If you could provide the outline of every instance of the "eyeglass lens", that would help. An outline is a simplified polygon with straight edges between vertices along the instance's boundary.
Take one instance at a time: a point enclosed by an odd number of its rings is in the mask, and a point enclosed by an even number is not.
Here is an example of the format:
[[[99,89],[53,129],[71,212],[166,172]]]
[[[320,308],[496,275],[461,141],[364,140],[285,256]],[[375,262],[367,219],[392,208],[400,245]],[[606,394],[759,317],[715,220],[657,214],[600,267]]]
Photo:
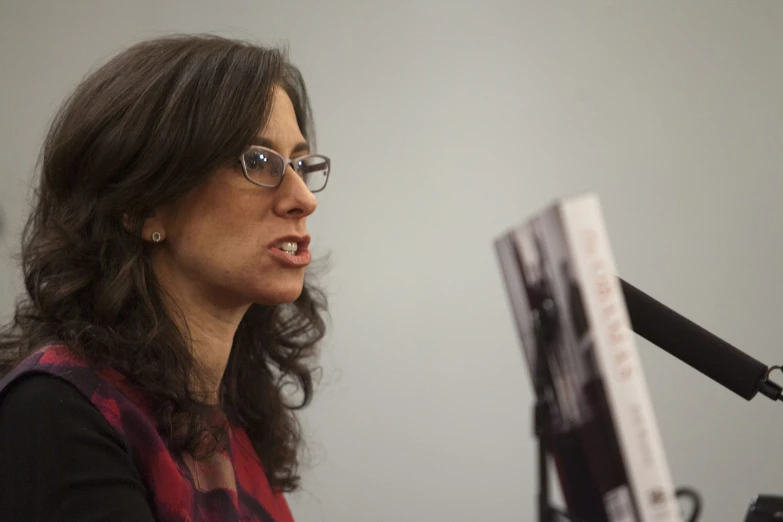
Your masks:
[[[243,156],[248,176],[255,182],[265,186],[274,187],[278,185],[285,169],[284,160],[278,155],[262,150],[250,150]],[[309,189],[314,192],[323,189],[327,181],[330,166],[325,158],[315,155],[293,160],[292,165],[295,172],[302,178]]]

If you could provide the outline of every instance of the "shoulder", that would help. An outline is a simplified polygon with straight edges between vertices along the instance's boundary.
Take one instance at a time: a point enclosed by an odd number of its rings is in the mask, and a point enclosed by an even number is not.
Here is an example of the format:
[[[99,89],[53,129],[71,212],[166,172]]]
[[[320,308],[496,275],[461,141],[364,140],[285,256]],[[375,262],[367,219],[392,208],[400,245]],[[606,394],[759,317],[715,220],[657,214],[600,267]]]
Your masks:
[[[109,367],[95,368],[64,346],[54,345],[35,352],[0,381],[0,422],[4,433],[11,437],[9,425],[25,426],[32,430],[55,430],[58,436],[57,444],[67,432],[74,435],[96,433],[110,437],[138,459],[162,450],[166,446],[157,430],[157,423],[151,412],[154,405],[147,394],[117,370]]]
[[[125,447],[124,442],[109,425],[103,415],[85,395],[72,384],[55,375],[43,373],[28,373],[11,382],[0,398],[0,444],[15,442],[12,446],[20,444],[28,446],[43,438],[48,439],[48,444],[56,443],[58,438],[63,442],[74,433],[85,433],[89,430]]]
[[[13,414],[23,419],[40,417],[43,411],[54,414],[61,414],[63,406],[88,407],[95,410],[88,399],[72,384],[60,377],[52,374],[39,372],[32,372],[21,376],[9,383],[0,396],[0,411],[5,415]]]
[[[130,383],[126,377],[111,367],[95,368],[64,345],[50,345],[39,350],[32,354],[0,381],[0,400],[14,389],[14,395],[27,394],[26,401],[34,400],[39,401],[57,400],[60,393],[64,393],[62,398],[71,400],[69,406],[74,408],[80,406],[88,411],[87,404],[91,403],[94,410],[99,412],[120,435],[127,436],[126,429],[129,424],[155,424],[150,414],[150,400],[143,391]],[[45,403],[42,407],[54,407],[58,404]],[[24,385],[19,382],[29,380]],[[21,385],[23,389],[17,389]]]
[[[9,473],[0,473],[0,519],[33,521],[62,519],[83,520],[152,521],[153,517],[146,499],[146,489],[137,469],[129,446],[88,398],[72,384],[55,375],[45,373],[27,372],[8,383],[0,400],[0,461]]]
[[[5,412],[12,411],[16,413],[26,413],[24,405],[33,403],[39,406],[52,407],[62,400],[77,397],[85,401],[87,400],[74,386],[57,376],[45,373],[32,373],[21,376],[9,384],[0,399],[0,408]]]

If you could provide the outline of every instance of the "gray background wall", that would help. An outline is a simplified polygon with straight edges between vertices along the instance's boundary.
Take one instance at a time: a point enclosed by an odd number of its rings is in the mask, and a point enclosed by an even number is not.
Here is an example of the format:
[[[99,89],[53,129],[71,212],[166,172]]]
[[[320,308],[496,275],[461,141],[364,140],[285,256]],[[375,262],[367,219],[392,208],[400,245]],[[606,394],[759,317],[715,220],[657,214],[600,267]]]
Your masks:
[[[16,249],[34,162],[45,128],[57,106],[87,70],[133,41],[171,31],[206,31],[290,45],[292,59],[302,68],[312,92],[322,152],[333,156],[334,176],[311,223],[318,254],[331,254],[331,269],[324,279],[331,297],[333,328],[323,351],[324,378],[313,406],[304,415],[313,459],[304,469],[304,491],[290,497],[296,516],[304,521],[532,521],[535,465],[529,410],[531,393],[491,246],[491,238],[556,197],[590,189],[600,193],[621,275],[768,364],[783,362],[780,333],[783,292],[781,229],[783,222],[783,3],[778,0],[621,2],[467,1],[324,2],[312,1],[0,1],[0,202],[7,225],[0,276],[0,307],[7,316],[20,280],[9,254]],[[780,447],[783,407],[760,398],[748,404],[643,341],[640,348],[675,481],[697,487],[706,499],[703,520],[742,521],[749,499],[757,492],[783,492]]]

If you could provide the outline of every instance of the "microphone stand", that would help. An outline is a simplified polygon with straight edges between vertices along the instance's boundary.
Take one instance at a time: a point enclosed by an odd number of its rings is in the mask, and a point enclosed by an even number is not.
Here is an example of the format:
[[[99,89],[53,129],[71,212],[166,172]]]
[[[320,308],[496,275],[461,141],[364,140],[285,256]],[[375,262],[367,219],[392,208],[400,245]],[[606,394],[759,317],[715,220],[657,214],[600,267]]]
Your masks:
[[[554,522],[554,514],[550,503],[548,453],[546,446],[546,428],[549,424],[549,408],[542,396],[539,388],[533,410],[533,417],[534,433],[537,443],[538,475],[538,487],[537,498],[538,522]],[[545,377],[545,373],[541,367],[546,364],[542,353],[538,353],[537,358],[537,365],[538,382],[541,383]]]
[[[547,428],[550,424],[550,412],[546,401],[539,397],[535,401],[533,409],[533,416],[534,434],[537,445],[537,479],[538,483],[537,500],[537,522],[556,522],[562,518],[576,522],[580,522],[578,518],[573,518],[566,512],[556,508],[552,505],[550,497],[549,454],[546,442],[548,438]]]
[[[547,441],[551,440],[549,429],[552,424],[552,413],[546,397],[547,383],[551,382],[546,356],[548,352],[547,345],[553,336],[555,327],[554,320],[555,310],[551,299],[546,299],[546,304],[542,302],[541,307],[534,311],[534,335],[536,344],[535,355],[535,402],[533,408],[533,421],[534,433],[537,443],[537,467],[538,481],[537,504],[537,522],[556,522],[555,517],[557,511],[551,504],[550,498],[549,455]]]

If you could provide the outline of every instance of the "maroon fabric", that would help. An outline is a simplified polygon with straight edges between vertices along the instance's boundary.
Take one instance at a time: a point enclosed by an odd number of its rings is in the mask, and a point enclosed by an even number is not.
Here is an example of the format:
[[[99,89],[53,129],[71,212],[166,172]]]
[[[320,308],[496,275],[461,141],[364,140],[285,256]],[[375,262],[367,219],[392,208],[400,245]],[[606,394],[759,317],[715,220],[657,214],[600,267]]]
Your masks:
[[[262,466],[244,430],[233,424],[229,426],[229,437],[225,449],[204,460],[198,461],[187,455],[178,457],[169,451],[164,440],[159,434],[145,395],[116,370],[109,369],[96,373],[64,346],[53,345],[34,353],[0,381],[0,394],[14,380],[26,374],[40,372],[59,376],[72,384],[94,404],[112,426],[130,444],[137,468],[151,495],[150,500],[156,519],[161,522],[225,522],[229,521],[260,522],[293,522],[293,518],[283,495],[270,486]]]

